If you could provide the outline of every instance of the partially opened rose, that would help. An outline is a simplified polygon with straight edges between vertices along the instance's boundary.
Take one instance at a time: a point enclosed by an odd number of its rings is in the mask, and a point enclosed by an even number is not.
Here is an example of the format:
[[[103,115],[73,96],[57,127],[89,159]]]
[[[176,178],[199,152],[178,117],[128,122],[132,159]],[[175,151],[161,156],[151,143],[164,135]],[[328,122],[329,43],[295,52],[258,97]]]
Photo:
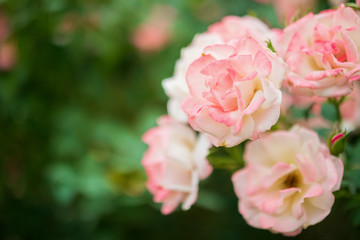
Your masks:
[[[282,131],[274,132],[265,137],[247,144],[244,157],[247,166],[234,174],[232,178],[236,195],[239,199],[239,210],[249,225],[258,228],[265,229],[286,235],[298,235],[304,228],[322,221],[330,212],[335,199],[332,192],[339,189],[343,173],[343,165],[341,160],[331,155],[327,146],[321,142],[317,134],[310,130],[296,126],[289,131]]]
[[[225,146],[230,147],[236,145],[245,140],[257,138],[259,134],[269,129],[277,122],[280,113],[281,93],[280,89],[284,74],[284,63],[279,57],[264,47],[252,38],[248,37],[225,44],[208,46],[204,51],[202,56],[191,64],[187,73],[187,81],[190,92],[190,96],[183,102],[183,110],[189,115],[189,122],[195,130],[208,134],[212,143],[216,146]]]
[[[353,82],[360,80],[360,17],[351,8],[346,7],[342,4],[338,9],[324,11],[319,14],[315,15],[311,13],[285,28],[281,37],[276,46],[278,46],[277,50],[287,63],[290,71],[287,75],[287,79],[291,92],[301,95],[330,97],[343,96],[349,94],[353,88]]]
[[[226,16],[221,21],[210,26],[208,30],[204,33],[196,35],[189,46],[182,49],[180,58],[176,63],[174,74],[172,77],[168,78],[163,81],[163,87],[166,93],[169,97],[168,110],[170,116],[180,121],[187,122],[187,116],[181,108],[181,104],[185,98],[190,94],[186,82],[186,75],[189,65],[195,60],[200,57],[204,49],[208,46],[216,44],[223,44],[234,39],[240,39],[244,37],[252,37],[265,47],[267,39],[272,37],[272,33],[266,25],[258,19],[250,16],[241,17],[233,16]]]
[[[194,131],[185,124],[178,122],[166,116],[160,118],[158,122],[159,126],[151,129],[143,135],[143,141],[149,145],[149,148],[145,154],[142,162],[148,178],[147,187],[154,196],[154,201],[163,203],[161,211],[164,214],[168,214],[174,211],[177,206],[182,202],[182,209],[187,210],[194,204],[197,198],[198,188],[199,181],[208,177],[212,170],[206,158],[211,144],[205,136],[201,135],[197,137]]]

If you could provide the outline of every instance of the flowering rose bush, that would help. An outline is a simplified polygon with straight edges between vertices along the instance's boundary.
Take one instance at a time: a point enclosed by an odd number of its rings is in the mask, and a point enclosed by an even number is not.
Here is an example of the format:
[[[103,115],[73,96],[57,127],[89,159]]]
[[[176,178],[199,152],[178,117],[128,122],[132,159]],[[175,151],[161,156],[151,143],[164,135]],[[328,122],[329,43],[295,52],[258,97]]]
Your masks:
[[[145,154],[142,163],[146,171],[148,177],[147,186],[149,190],[154,196],[154,202],[163,202],[162,211],[163,214],[170,214],[181,202],[183,210],[187,210],[193,205],[197,197],[199,179],[206,179],[210,174],[212,169],[205,158],[211,145],[205,136],[201,136],[197,137],[191,128],[166,116],[161,118],[158,121],[159,126],[151,129],[143,136],[143,141],[149,145],[149,149]]]
[[[337,9],[324,11],[317,14],[310,13],[282,30],[269,28],[255,18],[230,16],[210,26],[206,32],[195,36],[191,44],[182,50],[180,59],[176,63],[174,76],[163,81],[163,86],[169,98],[168,107],[169,117],[161,118],[159,126],[146,133],[143,140],[151,146],[142,161],[149,179],[148,187],[156,202],[163,202],[163,214],[171,213],[181,202],[186,211],[196,200],[199,180],[206,178],[211,171],[208,160],[213,167],[236,171],[232,176],[235,193],[239,199],[239,211],[250,226],[289,236],[295,236],[304,229],[321,221],[329,215],[335,199],[333,192],[342,188],[355,192],[360,186],[350,185],[360,176],[353,172],[359,165],[358,160],[351,160],[360,145],[346,149],[347,143],[352,144],[359,138],[360,116],[359,84],[360,74],[360,16],[352,8],[359,9],[353,2],[348,8],[343,4]],[[285,8],[287,1],[278,0],[276,6]],[[291,10],[292,15],[300,3],[294,0]],[[350,171],[344,174],[344,166],[340,154]],[[346,179],[345,184],[341,185],[343,174]],[[199,136],[196,141],[196,131]]]
[[[182,103],[189,94],[189,90],[186,81],[186,73],[189,66],[195,60],[200,57],[206,47],[215,44],[223,44],[234,39],[240,39],[244,37],[252,37],[265,47],[266,45],[266,40],[272,36],[272,32],[270,30],[264,23],[257,19],[249,16],[244,17],[228,16],[221,21],[210,26],[207,32],[201,34],[197,34],[190,45],[181,51],[181,55],[175,66],[174,76],[163,81],[163,86],[167,95],[170,97],[168,104],[168,111],[170,116],[180,121],[187,122],[187,115],[182,111],[181,106]]]
[[[244,158],[246,163],[245,168],[235,173],[232,179],[236,193],[239,198],[239,211],[250,225],[259,228],[268,229],[288,235],[295,235],[308,226],[318,223],[328,215],[334,202],[334,197],[332,192],[339,189],[343,173],[343,165],[340,159],[330,155],[329,149],[320,140],[316,133],[300,127],[294,127],[289,131],[278,131],[256,141],[249,143],[246,147]]]
[[[252,38],[248,37],[228,44],[208,46],[204,51],[203,56],[190,65],[187,75],[187,81],[190,91],[190,96],[183,102],[183,109],[189,116],[189,122],[195,130],[209,134],[213,145],[230,147],[250,138],[257,138],[259,134],[269,129],[277,122],[280,113],[281,93],[279,89],[282,82],[284,71],[284,64],[279,57],[263,47]]]
[[[341,5],[338,9],[325,11],[317,15],[311,13],[285,28],[278,41],[277,50],[287,63],[290,71],[287,75],[287,80],[292,93],[297,94],[310,96],[317,95],[315,96],[334,97],[348,95],[352,90],[354,81],[360,80],[360,17],[351,8]]]

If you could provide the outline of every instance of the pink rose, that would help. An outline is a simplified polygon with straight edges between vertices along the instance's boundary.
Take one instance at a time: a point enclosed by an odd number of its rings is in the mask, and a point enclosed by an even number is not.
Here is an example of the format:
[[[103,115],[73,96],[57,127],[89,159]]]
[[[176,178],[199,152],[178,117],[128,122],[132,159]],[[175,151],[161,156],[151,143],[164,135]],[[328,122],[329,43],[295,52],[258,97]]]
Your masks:
[[[191,128],[168,117],[164,116],[159,119],[158,124],[160,126],[151,129],[143,135],[143,141],[149,145],[149,148],[145,154],[142,163],[148,176],[147,187],[154,196],[154,201],[163,203],[161,211],[164,214],[169,214],[174,211],[177,206],[182,202],[182,209],[187,210],[193,205],[197,198],[199,180],[207,178],[210,175],[212,168],[207,161],[206,157],[211,146],[207,138],[201,135],[197,138],[195,133]]]
[[[149,15],[148,19],[137,28],[133,34],[132,38],[132,42],[134,46],[143,51],[148,52],[157,51],[161,49],[166,46],[169,42],[171,38],[171,30],[176,13],[175,9],[168,5],[156,5]]]
[[[277,50],[287,63],[290,71],[287,75],[287,80],[290,87],[290,91],[299,95],[332,97],[348,95],[352,90],[354,81],[360,80],[360,17],[350,8],[341,5],[337,10],[328,10],[316,15],[311,13],[285,28],[276,46],[280,46]]]
[[[16,63],[17,57],[17,48],[14,42],[4,42],[4,43],[0,43],[0,70],[6,71],[11,70]]]
[[[216,23],[209,27],[208,31],[204,33],[196,35],[191,43],[188,47],[182,49],[180,58],[176,64],[174,74],[172,77],[168,78],[163,81],[163,87],[166,93],[169,97],[168,108],[169,115],[179,121],[186,122],[188,118],[181,108],[181,104],[189,94],[189,90],[186,81],[186,73],[191,63],[201,56],[205,47],[216,44],[223,44],[233,39],[238,39],[251,36],[266,48],[266,40],[272,37],[272,33],[268,27],[262,22],[256,18],[248,16],[243,17],[227,16],[220,22]]]
[[[213,45],[205,48],[202,56],[191,64],[187,73],[187,81],[191,95],[183,103],[183,110],[189,115],[189,122],[195,130],[208,134],[212,143],[217,146],[225,146],[230,147],[236,145],[245,140],[257,138],[259,134],[269,129],[277,122],[280,113],[281,93],[280,88],[284,74],[284,64],[278,56],[262,46],[252,38],[248,37],[227,44]]]
[[[335,199],[332,192],[339,189],[343,173],[343,165],[341,160],[331,155],[327,146],[320,142],[319,136],[315,132],[296,126],[289,131],[282,131],[274,132],[265,137],[247,144],[244,156],[246,166],[232,176],[235,192],[239,199],[239,210],[249,225],[258,228],[264,229],[290,236],[298,235],[304,228],[322,221],[330,212]]]
[[[176,62],[174,74],[172,77],[163,80],[162,84],[166,94],[170,97],[167,108],[170,116],[175,119],[182,122],[187,122],[188,118],[181,108],[181,104],[185,98],[189,95],[188,87],[186,81],[186,73],[189,66],[192,62],[201,56],[203,50],[206,46],[215,44],[219,43],[223,43],[220,35],[207,33],[202,34],[197,34],[194,38],[191,44],[187,47],[181,50],[181,55],[180,59]]]
[[[133,35],[132,41],[135,46],[139,49],[143,51],[156,51],[161,49],[168,43],[170,39],[170,35],[168,30],[166,26],[162,24],[158,23],[144,23],[137,28]]]
[[[267,45],[266,41],[272,37],[272,33],[270,29],[263,22],[256,18],[249,16],[240,17],[234,16],[226,16],[219,22],[214,24],[209,27],[207,32],[210,33],[219,35],[224,42],[228,42],[235,39],[240,39],[246,37],[251,37],[257,41],[263,46],[266,47]]]

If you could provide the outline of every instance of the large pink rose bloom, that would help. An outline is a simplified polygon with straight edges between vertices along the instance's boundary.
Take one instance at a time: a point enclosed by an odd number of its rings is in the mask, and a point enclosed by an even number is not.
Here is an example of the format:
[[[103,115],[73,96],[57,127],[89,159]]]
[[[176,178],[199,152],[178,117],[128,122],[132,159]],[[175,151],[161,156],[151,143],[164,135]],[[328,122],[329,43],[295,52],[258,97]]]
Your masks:
[[[335,199],[332,192],[339,189],[343,173],[343,165],[341,160],[331,155],[326,145],[320,142],[318,135],[314,132],[295,125],[290,131],[282,131],[274,132],[265,137],[247,144],[244,157],[246,166],[234,174],[232,178],[236,195],[239,199],[239,210],[250,226],[268,230],[286,235],[298,235],[304,228],[322,221],[330,212]]]
[[[223,20],[210,26],[208,30],[204,33],[196,35],[189,46],[181,50],[180,58],[176,63],[174,74],[172,77],[168,78],[163,81],[163,87],[166,93],[169,97],[168,110],[170,116],[182,122],[187,122],[188,117],[181,108],[181,104],[185,98],[189,95],[189,90],[186,81],[186,73],[191,63],[201,56],[205,47],[216,44],[223,44],[233,39],[239,39],[245,37],[252,37],[265,47],[266,47],[266,40],[271,37],[272,33],[268,27],[262,22],[256,18],[248,16],[242,17],[232,16],[228,16],[221,19]]]
[[[252,38],[248,37],[226,44],[210,46],[204,49],[203,56],[192,63],[187,71],[187,81],[191,95],[183,103],[183,110],[189,115],[189,122],[195,130],[206,133],[214,145],[231,147],[247,139],[255,139],[261,133],[269,129],[277,122],[280,113],[281,93],[280,88],[284,74],[284,63],[278,56],[262,46]]]
[[[205,136],[201,135],[197,138],[194,131],[185,124],[178,122],[166,116],[160,118],[158,122],[159,126],[151,129],[143,135],[143,141],[149,145],[149,148],[145,154],[142,162],[148,178],[147,187],[154,196],[154,201],[163,203],[161,211],[164,214],[168,214],[174,211],[177,206],[182,202],[182,209],[187,210],[194,204],[197,198],[199,180],[207,178],[210,175],[212,168],[207,161],[206,157],[211,144]]]
[[[290,71],[287,75],[287,79],[291,92],[301,95],[330,97],[343,96],[349,94],[352,90],[354,81],[360,80],[360,17],[350,8],[341,5],[337,10],[328,10],[316,15],[311,13],[285,28],[277,44],[279,53],[287,63]]]

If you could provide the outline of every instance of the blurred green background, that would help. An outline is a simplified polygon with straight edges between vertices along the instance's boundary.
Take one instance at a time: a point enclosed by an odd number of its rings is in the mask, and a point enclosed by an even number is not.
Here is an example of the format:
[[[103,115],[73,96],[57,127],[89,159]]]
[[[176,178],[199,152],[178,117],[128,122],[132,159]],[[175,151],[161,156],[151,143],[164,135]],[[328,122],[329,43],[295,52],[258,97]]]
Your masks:
[[[149,128],[155,126],[156,117],[166,113],[166,97],[161,86],[162,79],[171,76],[181,48],[189,44],[195,33],[204,32],[208,25],[220,20],[223,16],[251,14],[260,17],[272,26],[279,26],[272,4],[262,5],[251,1],[239,0],[26,0],[0,0],[0,196],[0,239],[14,240],[21,239],[277,239],[284,238],[266,231],[254,229],[248,226],[237,211],[237,200],[230,181],[231,173],[219,170],[201,185],[198,202],[187,212],[178,211],[169,216],[161,216],[158,204],[153,203],[152,197],[146,190],[144,185],[146,178],[140,162],[146,147],[141,141],[142,134]],[[136,29],[149,19],[159,3],[173,9],[173,17],[166,32],[170,36],[162,48],[148,50],[138,48],[132,43]],[[349,223],[339,199],[330,216],[323,222],[305,231],[297,238],[340,239],[356,239],[360,231]],[[326,2],[321,2],[318,8],[327,8]]]

